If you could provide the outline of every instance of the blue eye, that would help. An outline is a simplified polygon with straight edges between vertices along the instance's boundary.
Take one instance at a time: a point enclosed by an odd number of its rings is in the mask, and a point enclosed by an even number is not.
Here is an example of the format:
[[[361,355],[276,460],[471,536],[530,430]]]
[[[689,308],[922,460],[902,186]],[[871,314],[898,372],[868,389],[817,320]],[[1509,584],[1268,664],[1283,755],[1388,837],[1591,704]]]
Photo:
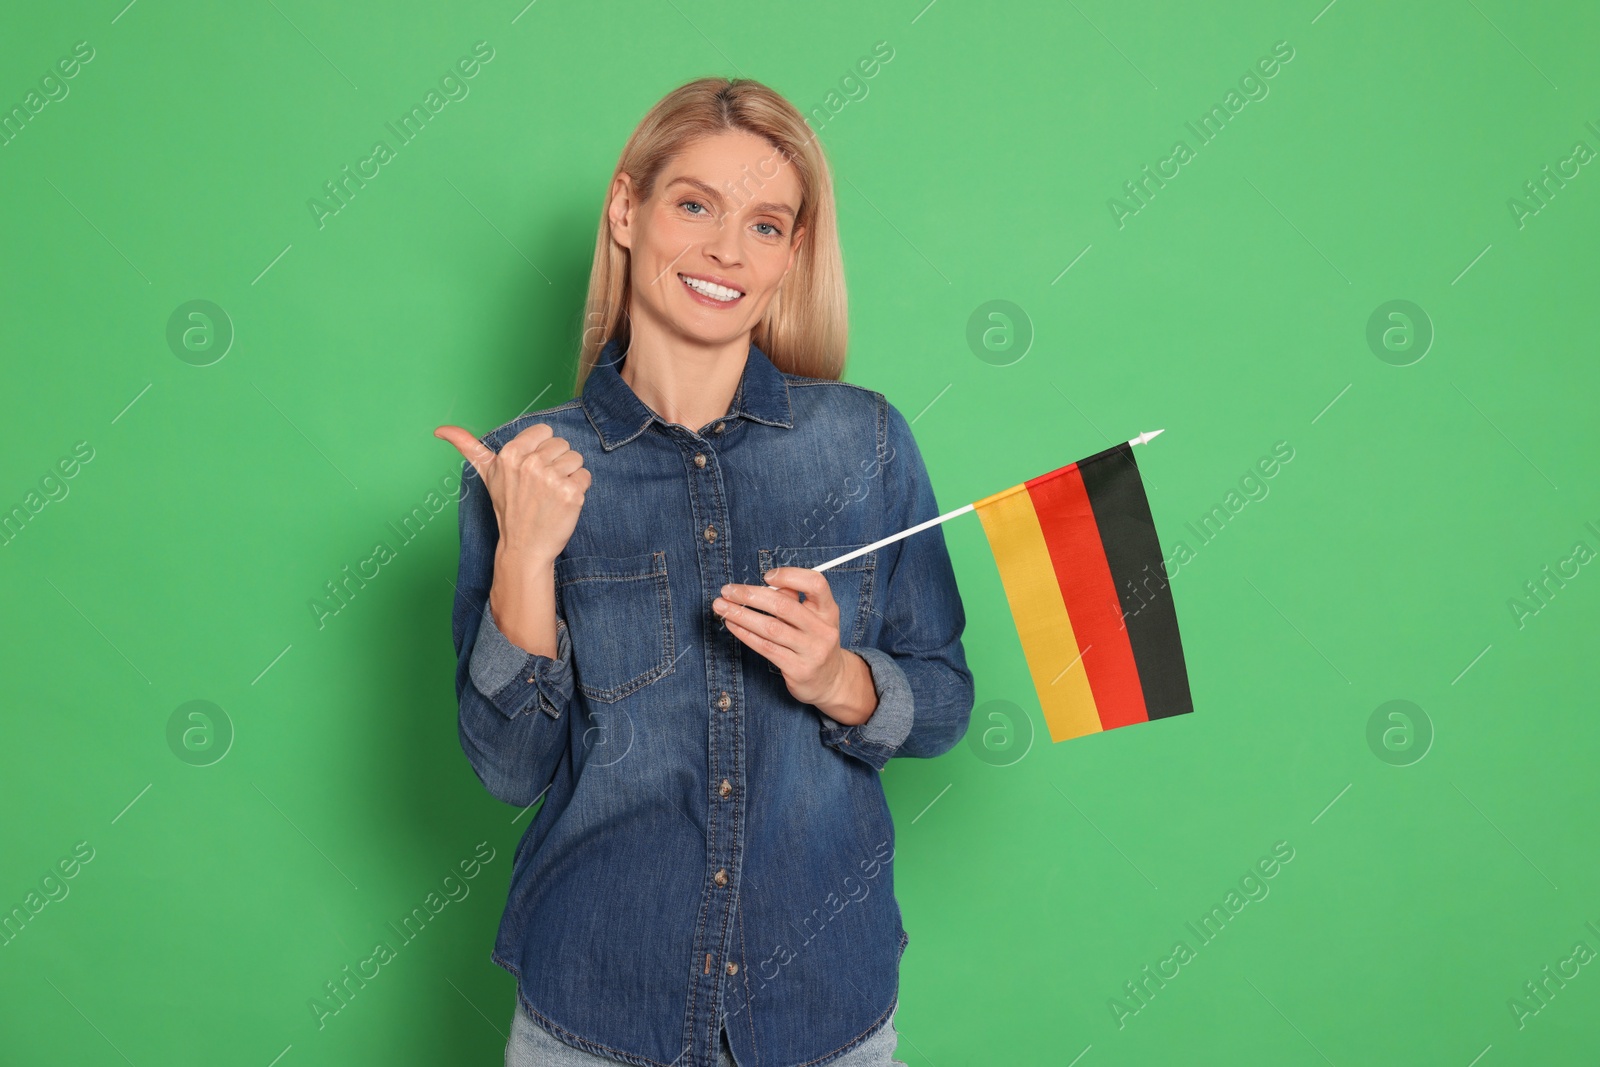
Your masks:
[[[690,211],[690,215],[705,214],[711,214],[701,202],[691,199],[687,199],[679,202],[677,206],[686,210],[691,207],[703,209],[700,211]],[[759,222],[754,225],[761,227],[766,227],[770,232],[762,232],[759,236],[768,237],[783,237],[783,231],[775,224],[768,222]]]

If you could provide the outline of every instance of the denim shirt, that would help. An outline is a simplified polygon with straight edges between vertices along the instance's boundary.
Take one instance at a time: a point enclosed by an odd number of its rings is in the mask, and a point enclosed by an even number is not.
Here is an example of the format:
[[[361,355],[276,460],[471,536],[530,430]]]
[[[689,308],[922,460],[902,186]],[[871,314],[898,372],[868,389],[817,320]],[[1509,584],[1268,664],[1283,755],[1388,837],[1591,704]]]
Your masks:
[[[487,603],[499,530],[491,502],[475,469],[465,463],[460,508],[461,557],[453,614],[460,743],[490,794],[518,807],[544,800],[515,851],[508,901],[490,958],[516,976],[520,1003],[547,1032],[580,1049],[650,1067],[715,1067],[723,1028],[739,1063],[769,1067],[823,1064],[853,1048],[885,1023],[898,1001],[900,959],[908,941],[892,886],[895,834],[879,773],[892,756],[934,758],[956,746],[968,726],[975,691],[960,639],[966,619],[939,525],[822,572],[840,609],[841,645],[866,660],[878,700],[865,724],[846,726],[789,694],[779,668],[737,639],[711,607],[724,583],[760,584],[771,566],[813,566],[941,513],[907,420],[879,393],[852,384],[783,373],[753,344],[728,413],[696,431],[656,416],[619,375],[621,352],[613,339],[576,400],[521,416],[480,439],[495,452],[534,422],[544,422],[581,454],[592,478],[573,536],[555,563],[557,655],[531,655],[500,633]]]

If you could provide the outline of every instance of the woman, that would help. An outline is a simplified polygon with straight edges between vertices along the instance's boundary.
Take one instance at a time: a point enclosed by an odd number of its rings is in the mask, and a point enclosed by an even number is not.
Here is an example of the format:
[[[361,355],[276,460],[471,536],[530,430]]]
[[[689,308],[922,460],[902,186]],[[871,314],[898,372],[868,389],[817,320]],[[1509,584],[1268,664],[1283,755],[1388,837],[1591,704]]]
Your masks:
[[[974,689],[960,640],[965,617],[939,526],[819,572],[811,568],[940,513],[907,420],[879,393],[840,381],[846,344],[845,297],[829,169],[801,114],[756,81],[701,78],[670,93],[647,114],[625,146],[606,198],[590,284],[576,399],[522,416],[479,439],[455,426],[436,430],[466,457],[460,512],[461,558],[453,615],[460,742],[490,794],[521,807],[545,799],[518,847],[493,959],[519,979],[506,1065],[880,1065],[894,1062],[899,961],[908,940],[893,891],[894,830],[878,774],[891,756],[935,757],[955,746],[968,725]]]

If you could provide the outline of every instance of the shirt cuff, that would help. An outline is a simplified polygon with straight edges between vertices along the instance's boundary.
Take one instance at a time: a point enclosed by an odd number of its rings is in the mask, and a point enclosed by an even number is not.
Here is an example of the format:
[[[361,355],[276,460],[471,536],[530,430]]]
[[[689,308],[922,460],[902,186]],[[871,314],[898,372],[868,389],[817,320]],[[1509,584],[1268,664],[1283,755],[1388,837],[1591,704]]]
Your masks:
[[[530,709],[535,702],[553,719],[558,719],[571,700],[574,686],[571,665],[571,645],[569,632],[564,619],[557,615],[557,655],[553,657],[530,653],[511,642],[499,629],[486,602],[469,664],[469,674],[474,685],[508,719]]]
[[[913,694],[905,672],[888,653],[870,645],[845,649],[860,656],[869,667],[878,701],[876,709],[864,724],[846,727],[821,711],[823,741],[842,752],[857,756],[880,771],[910,733],[914,716]]]

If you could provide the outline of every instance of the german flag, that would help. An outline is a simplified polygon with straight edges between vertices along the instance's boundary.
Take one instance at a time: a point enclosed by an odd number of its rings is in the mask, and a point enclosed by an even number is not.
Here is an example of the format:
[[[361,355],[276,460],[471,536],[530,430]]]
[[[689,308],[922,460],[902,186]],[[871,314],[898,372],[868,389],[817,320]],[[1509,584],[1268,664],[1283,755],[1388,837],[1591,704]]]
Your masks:
[[[991,546],[1053,742],[1193,711],[1175,609],[1151,512],[1129,441],[974,502]]]

